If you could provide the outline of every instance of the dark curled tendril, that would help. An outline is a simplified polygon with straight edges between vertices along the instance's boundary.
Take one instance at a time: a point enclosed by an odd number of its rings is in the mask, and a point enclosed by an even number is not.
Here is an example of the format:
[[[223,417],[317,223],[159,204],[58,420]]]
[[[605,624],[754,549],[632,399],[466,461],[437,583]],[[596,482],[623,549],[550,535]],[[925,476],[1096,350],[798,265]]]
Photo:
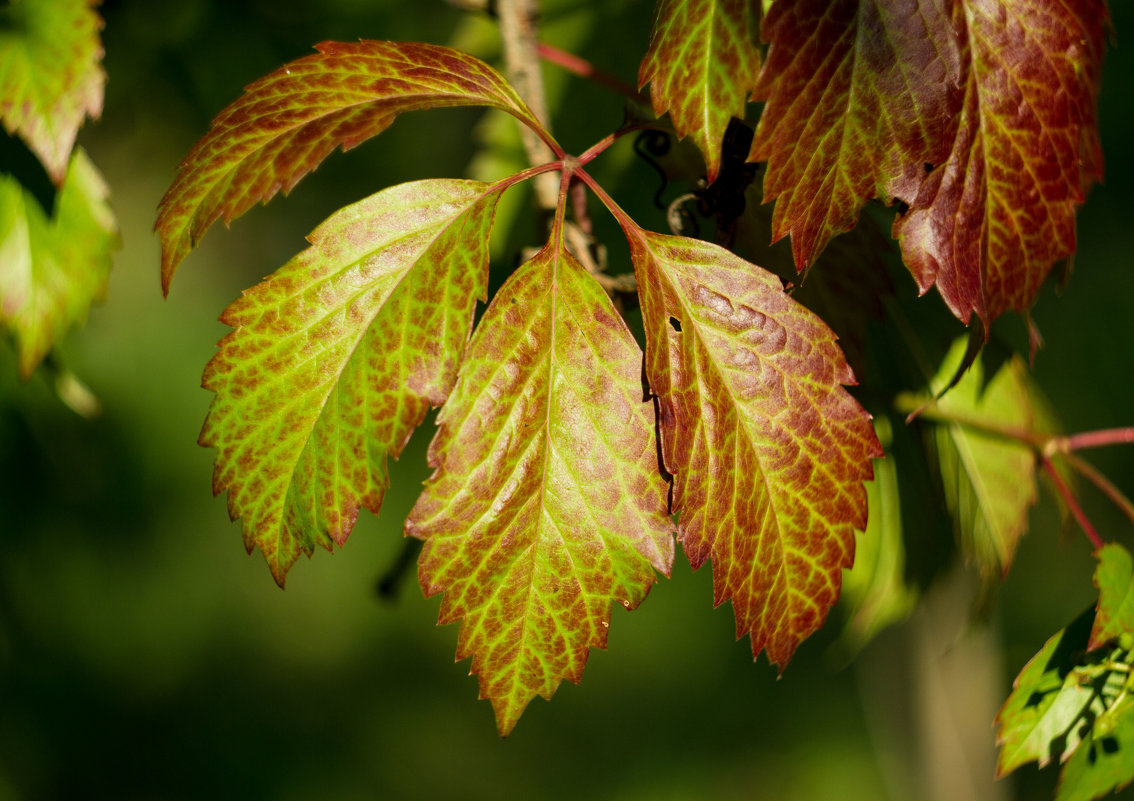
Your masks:
[[[663,131],[651,130],[644,130],[637,135],[634,141],[634,149],[638,156],[651,166],[661,176],[661,184],[653,197],[653,202],[656,208],[666,210],[667,206],[662,200],[662,196],[668,185],[668,177],[665,171],[655,158],[665,155],[671,148],[670,136]]]

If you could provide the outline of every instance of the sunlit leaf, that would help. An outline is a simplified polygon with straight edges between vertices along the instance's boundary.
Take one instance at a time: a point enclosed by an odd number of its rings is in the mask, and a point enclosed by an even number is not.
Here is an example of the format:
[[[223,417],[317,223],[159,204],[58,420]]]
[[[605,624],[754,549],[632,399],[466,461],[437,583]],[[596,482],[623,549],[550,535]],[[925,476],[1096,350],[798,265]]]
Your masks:
[[[162,200],[155,228],[162,239],[162,282],[166,291],[178,265],[217,218],[229,223],[258,202],[265,202],[281,191],[287,193],[337,147],[352,148],[386,129],[401,112],[428,108],[479,105],[502,109],[537,129],[540,124],[500,74],[480,60],[447,47],[414,43],[364,41],[356,43],[325,42],[317,46],[318,53],[292,62],[247,87],[244,96],[218,114],[206,136],[196,144],[179,167],[176,178]]]
[[[677,134],[692,139],[701,151],[706,165],[708,183],[716,180],[721,161],[721,144],[731,117],[744,118],[748,94],[754,85],[759,65],[759,52],[755,43],[758,11],[750,0],[659,0],[648,50],[639,67],[639,87],[649,84],[653,109],[659,116],[668,111]]]
[[[480,321],[452,395],[439,416],[440,430],[430,449],[430,461],[437,469],[407,521],[407,532],[425,540],[418,572],[427,595],[444,592],[440,623],[461,621],[457,659],[472,657],[472,672],[479,675],[481,697],[492,700],[500,733],[507,735],[532,697],[550,698],[563,678],[579,681],[590,647],[605,647],[612,602],[633,609],[647,595],[656,570],[668,575],[673,555],[672,527],[665,510],[666,486],[658,470],[652,403],[643,397],[640,350],[601,288],[564,249],[558,232],[544,250],[510,277]]]
[[[1124,714],[1118,717],[1106,735],[1100,737],[1093,734],[1079,747],[1063,768],[1054,801],[1091,801],[1117,792],[1130,784],[1134,778],[1134,711],[1128,706]]]
[[[22,138],[41,161],[57,186],[64,181],[77,132],[86,117],[96,117],[101,113],[106,76],[101,66],[102,50],[99,37],[102,22],[94,10],[95,0],[25,0],[5,3],[0,9],[0,122],[8,132]]]
[[[1053,760],[1061,762],[1075,750],[1082,740],[1081,725],[1083,716],[1089,712],[1095,689],[1072,672],[1077,665],[1077,654],[1085,650],[1094,610],[1087,610],[1069,626],[1048,640],[1040,651],[1027,663],[1014,682],[1013,690],[997,717],[999,754],[996,773],[1002,776],[1029,762],[1036,761],[1041,768]]]
[[[438,179],[395,186],[337,212],[310,235],[311,246],[232,304],[221,319],[232,327],[205,371],[204,386],[216,392],[200,441],[217,449],[213,491],[227,491],[230,515],[242,518],[246,547],[259,546],[279,584],[299,554],[346,542],[361,505],[377,513],[388,485],[387,456],[397,456],[430,407],[443,403],[453,385],[477,300],[485,298],[488,265],[487,246],[495,205],[505,185]]]
[[[1109,544],[1100,549],[1097,555],[1100,563],[1094,577],[1099,593],[1098,608],[1089,643],[1090,648],[1097,648],[1112,640],[1118,641],[1124,634],[1128,639],[1128,647],[1134,646],[1130,639],[1134,634],[1134,560],[1126,549],[1116,544]]]
[[[0,175],[0,320],[16,338],[21,373],[26,379],[68,329],[83,322],[92,303],[104,298],[113,254],[119,243],[117,224],[107,201],[107,188],[102,178],[81,149],[75,151],[63,184],[56,196],[56,209],[49,220],[37,200],[11,177]]]
[[[739,635],[750,633],[754,655],[765,649],[772,662],[784,667],[801,641],[821,625],[840,592],[842,569],[852,564],[855,531],[866,525],[866,493],[862,483],[872,478],[871,458],[882,455],[868,415],[843,388],[854,380],[831,331],[816,317],[785,294],[778,278],[713,244],[627,227],[646,329],[647,345],[646,371],[652,391],[657,395],[665,468],[674,476],[673,511],[679,514],[679,537],[694,568],[712,558],[716,604],[732,600]]]
[[[882,3],[875,0],[800,0],[773,4],[763,22],[762,33],[770,48],[753,97],[767,101],[758,124],[750,159],[769,162],[764,184],[765,200],[776,201],[772,230],[776,240],[790,234],[797,268],[809,267],[831,237],[853,227],[865,202],[872,198],[911,197],[916,191],[927,163],[941,163],[949,153],[951,113],[958,100],[963,66],[943,5],[932,0],[902,0]]]
[[[1054,263],[1075,251],[1075,211],[1090,183],[1102,176],[1102,161],[1097,132],[1095,104],[1099,85],[1106,9],[1102,0],[1051,3],[1044,0],[968,0],[954,4],[954,19],[966,65],[961,102],[951,111],[956,123],[947,160],[928,159],[936,165],[915,197],[904,197],[912,207],[893,227],[905,260],[923,292],[936,285],[953,313],[966,323],[974,311],[988,322],[1006,310],[1026,310]]]

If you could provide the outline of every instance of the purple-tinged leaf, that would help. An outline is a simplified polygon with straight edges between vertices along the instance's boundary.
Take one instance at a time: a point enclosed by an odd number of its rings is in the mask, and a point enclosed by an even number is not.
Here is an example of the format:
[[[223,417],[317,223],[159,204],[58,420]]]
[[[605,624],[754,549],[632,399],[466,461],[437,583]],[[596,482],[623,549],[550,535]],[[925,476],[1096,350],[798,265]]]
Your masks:
[[[227,225],[258,202],[266,202],[281,191],[288,192],[338,146],[349,150],[386,129],[399,113],[428,108],[478,105],[502,109],[539,131],[543,130],[525,104],[497,71],[476,58],[447,47],[416,43],[363,41],[356,43],[323,42],[317,46],[318,53],[292,62],[247,87],[243,96],[221,112],[181,164],[173,184],[162,199],[155,227],[162,239],[162,281],[165,292],[179,263],[214,222],[222,217]]]
[[[418,576],[427,595],[444,592],[440,623],[461,622],[457,659],[472,657],[472,672],[479,675],[481,697],[491,699],[501,735],[507,735],[536,694],[549,699],[563,678],[579,682],[590,647],[605,647],[612,602],[633,609],[646,595],[658,571],[669,575],[675,545],[665,507],[666,487],[657,465],[653,404],[643,397],[640,350],[603,290],[564,249],[557,231],[548,246],[513,275],[495,297],[478,326],[453,393],[439,415],[440,429],[429,452],[436,471],[407,521],[407,533],[425,540]]]
[[[337,212],[310,235],[311,246],[232,304],[221,319],[233,327],[206,369],[203,385],[216,393],[199,442],[217,448],[213,491],[227,491],[231,517],[242,517],[246,548],[260,547],[279,585],[300,553],[311,554],[315,545],[344,544],[362,506],[378,512],[388,483],[387,456],[397,457],[430,406],[443,404],[455,380],[459,360],[470,331],[476,300],[485,298],[488,261],[487,248],[495,205],[506,185],[436,179],[395,186]]]
[[[855,382],[832,333],[816,316],[786,295],[778,278],[717,246],[687,238],[661,235],[627,226],[647,336],[646,374],[658,401],[664,465],[674,478],[673,511],[679,515],[679,537],[694,568],[712,558],[716,604],[732,599],[739,636],[750,633],[754,655],[765,649],[771,662],[785,666],[802,640],[821,626],[840,591],[842,570],[853,562],[855,531],[866,527],[866,482],[872,478],[871,459],[882,454],[868,415],[843,387]]]

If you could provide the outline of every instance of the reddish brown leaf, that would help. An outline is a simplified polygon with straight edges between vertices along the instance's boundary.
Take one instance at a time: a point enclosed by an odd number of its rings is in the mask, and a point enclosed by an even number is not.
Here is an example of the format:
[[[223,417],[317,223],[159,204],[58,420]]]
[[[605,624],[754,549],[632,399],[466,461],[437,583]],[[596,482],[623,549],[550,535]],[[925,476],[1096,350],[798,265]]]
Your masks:
[[[882,455],[869,416],[843,388],[854,380],[831,331],[813,314],[786,295],[778,278],[717,246],[684,237],[663,236],[627,226],[647,335],[646,372],[659,403],[664,465],[674,475],[673,511],[679,514],[679,537],[694,568],[712,558],[716,604],[732,599],[739,635],[750,633],[754,656],[766,648],[770,661],[785,666],[800,643],[821,625],[839,595],[842,569],[852,564],[855,530],[866,527],[866,495],[863,483],[872,477],[871,458]]]
[[[1070,0],[1054,4],[1045,0],[971,0],[955,4],[954,21],[967,67],[962,104],[958,107],[955,133],[947,162],[930,174],[894,228],[906,262],[923,292],[935,284],[955,315],[967,323],[973,311],[988,322],[1007,310],[1026,311],[1055,261],[1071,255],[1075,248],[1075,211],[1090,184],[1101,177],[1101,152],[1097,136],[1095,107],[1101,63],[1106,8],[1100,0]]]
[[[796,0],[772,4],[761,30],[770,47],[753,98],[766,100],[749,158],[769,163],[764,185],[765,200],[776,200],[772,232],[776,241],[790,233],[797,268],[809,266],[831,237],[854,226],[864,202],[872,198],[913,197],[927,163],[940,163],[948,155],[952,116],[959,101],[963,75],[960,55],[945,12],[936,0]]]
[[[162,238],[162,287],[166,291],[178,265],[209,227],[220,217],[228,224],[258,202],[266,202],[280,191],[287,193],[337,147],[352,148],[386,129],[401,112],[436,107],[482,105],[507,111],[534,128],[544,131],[532,114],[499,73],[476,58],[446,47],[415,43],[364,41],[356,43],[325,42],[317,46],[318,53],[292,62],[247,87],[244,96],[218,114],[206,136],[196,144],[180,166],[174,182],[161,201],[155,228]]]
[[[461,622],[457,659],[472,657],[472,672],[479,675],[481,697],[491,699],[501,734],[507,734],[535,695],[550,698],[563,678],[579,682],[590,647],[605,647],[612,602],[633,609],[647,594],[657,570],[668,575],[673,555],[672,525],[665,514],[666,487],[657,466],[653,404],[642,397],[641,352],[601,288],[563,248],[560,234],[503,285],[479,324],[453,392],[439,416],[440,429],[430,449],[430,461],[437,469],[407,521],[407,532],[425,540],[418,574],[427,595],[445,592],[439,622]]]

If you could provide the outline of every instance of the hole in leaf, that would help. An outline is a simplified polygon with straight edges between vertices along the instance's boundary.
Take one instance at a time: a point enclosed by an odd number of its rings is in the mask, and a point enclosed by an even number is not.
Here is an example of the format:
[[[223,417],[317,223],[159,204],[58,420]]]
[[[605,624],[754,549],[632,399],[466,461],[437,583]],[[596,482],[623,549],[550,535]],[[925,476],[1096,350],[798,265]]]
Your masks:
[[[927,174],[933,171],[934,167],[934,164],[926,162],[923,166],[925,171]]]
[[[679,320],[673,317],[669,317],[669,323],[673,329],[677,332],[681,333],[681,324]]]

